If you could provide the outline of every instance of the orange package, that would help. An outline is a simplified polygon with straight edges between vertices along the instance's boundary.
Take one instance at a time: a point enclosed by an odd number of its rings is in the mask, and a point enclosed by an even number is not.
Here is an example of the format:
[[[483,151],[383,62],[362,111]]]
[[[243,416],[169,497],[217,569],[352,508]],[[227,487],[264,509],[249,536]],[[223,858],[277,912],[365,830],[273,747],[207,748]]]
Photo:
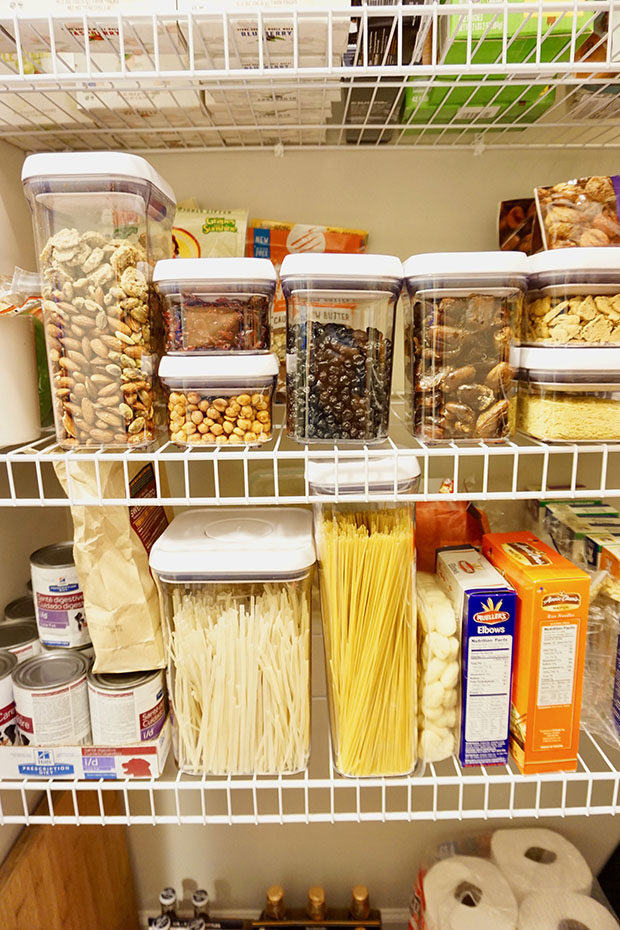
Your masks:
[[[512,692],[510,750],[519,768],[523,774],[576,770],[577,762],[589,600],[590,579],[587,574],[529,532],[486,534],[483,539],[483,553],[517,591],[516,638]]]
[[[466,501],[436,501],[416,503],[416,551],[418,571],[435,573],[436,551],[441,548],[453,548],[458,546],[469,545],[479,549],[481,545],[483,534],[489,532],[489,524],[485,513]]]

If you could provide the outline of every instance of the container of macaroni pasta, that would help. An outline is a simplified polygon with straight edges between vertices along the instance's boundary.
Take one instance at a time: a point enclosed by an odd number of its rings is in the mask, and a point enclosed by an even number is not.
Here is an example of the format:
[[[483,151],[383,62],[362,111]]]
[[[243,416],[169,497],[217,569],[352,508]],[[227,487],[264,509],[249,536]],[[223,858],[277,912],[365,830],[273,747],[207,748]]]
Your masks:
[[[537,439],[561,442],[589,442],[617,440],[620,435],[620,347],[571,347],[551,348],[537,347],[521,347],[519,354],[518,426],[521,431]]]

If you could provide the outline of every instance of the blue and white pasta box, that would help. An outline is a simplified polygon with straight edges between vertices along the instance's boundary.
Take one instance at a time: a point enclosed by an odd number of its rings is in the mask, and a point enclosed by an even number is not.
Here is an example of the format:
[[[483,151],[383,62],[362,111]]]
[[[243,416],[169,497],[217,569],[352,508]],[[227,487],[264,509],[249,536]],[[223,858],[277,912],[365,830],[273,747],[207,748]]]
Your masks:
[[[461,714],[459,738],[459,761],[463,766],[474,765],[507,764],[508,752],[513,658],[517,596],[515,591],[492,565],[472,547],[465,546],[438,550],[436,572],[461,624]]]

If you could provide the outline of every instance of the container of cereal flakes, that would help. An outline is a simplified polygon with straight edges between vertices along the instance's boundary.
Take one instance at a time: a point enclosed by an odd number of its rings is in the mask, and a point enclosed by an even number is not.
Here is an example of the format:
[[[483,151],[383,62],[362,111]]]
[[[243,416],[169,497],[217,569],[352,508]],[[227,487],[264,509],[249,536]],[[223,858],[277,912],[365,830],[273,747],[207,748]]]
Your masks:
[[[603,346],[620,345],[620,250],[592,248],[567,248],[542,252],[529,258],[529,284],[521,343],[527,345],[547,345]]]
[[[171,231],[176,207],[173,191],[144,158],[121,152],[40,153],[26,158],[22,173],[23,186],[31,209],[41,275],[45,327],[58,442],[65,448],[147,446],[155,437],[154,389],[159,347],[157,296],[151,287],[152,269],[157,260],[172,257]]]

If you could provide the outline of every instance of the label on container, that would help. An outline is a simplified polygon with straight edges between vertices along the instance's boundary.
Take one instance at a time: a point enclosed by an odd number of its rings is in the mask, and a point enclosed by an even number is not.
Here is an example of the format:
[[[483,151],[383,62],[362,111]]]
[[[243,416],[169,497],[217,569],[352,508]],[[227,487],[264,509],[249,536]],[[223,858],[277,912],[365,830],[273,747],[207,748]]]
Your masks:
[[[112,691],[98,687],[95,682],[89,681],[88,685],[93,742],[96,745],[132,745],[157,738],[164,724],[166,716],[166,704],[162,673],[151,681],[122,691]]]
[[[36,618],[40,639],[45,644],[68,647],[80,646],[91,642],[84,609],[84,598],[74,566],[61,568],[40,566],[32,564],[31,569]]]
[[[42,690],[33,691],[14,685],[14,696],[17,713],[17,723],[22,743],[26,745],[80,745],[90,742],[91,731],[86,674],[70,684]]]
[[[542,625],[541,633],[537,701],[538,707],[546,707],[570,705],[573,703],[578,626],[574,623]]]
[[[14,745],[18,744],[18,736],[16,710],[15,706],[12,681],[11,675],[9,674],[0,679],[0,746]]]
[[[37,639],[36,639],[31,642],[8,647],[6,649],[17,657],[18,664],[26,660],[41,654],[42,650],[41,642]]]

